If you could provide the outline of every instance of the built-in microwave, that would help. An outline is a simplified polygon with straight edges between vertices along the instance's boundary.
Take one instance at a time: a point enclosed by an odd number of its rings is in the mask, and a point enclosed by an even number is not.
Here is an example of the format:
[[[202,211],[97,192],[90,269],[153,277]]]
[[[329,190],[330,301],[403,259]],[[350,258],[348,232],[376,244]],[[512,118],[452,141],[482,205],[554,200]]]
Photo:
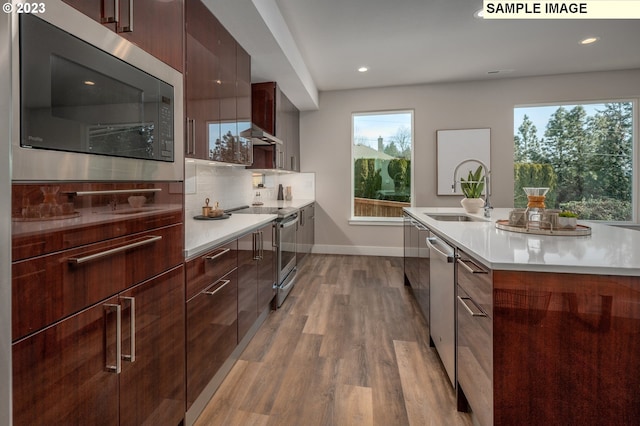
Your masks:
[[[63,4],[51,10],[48,3],[45,15],[22,14],[18,19],[19,107],[19,137],[14,130],[12,157],[12,176],[15,180],[183,180],[182,115],[182,75],[178,72],[101,25],[83,16],[78,16],[75,10]],[[80,20],[61,19],[68,13],[73,13]],[[70,20],[74,22],[74,26],[60,27]]]

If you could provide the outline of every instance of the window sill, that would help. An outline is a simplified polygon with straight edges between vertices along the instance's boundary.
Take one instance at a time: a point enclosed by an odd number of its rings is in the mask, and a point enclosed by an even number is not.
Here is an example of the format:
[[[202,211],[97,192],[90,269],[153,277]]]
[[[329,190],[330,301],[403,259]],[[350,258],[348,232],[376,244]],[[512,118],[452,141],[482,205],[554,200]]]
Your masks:
[[[403,218],[401,217],[386,218],[382,217],[352,217],[348,221],[349,225],[363,226],[403,226]]]

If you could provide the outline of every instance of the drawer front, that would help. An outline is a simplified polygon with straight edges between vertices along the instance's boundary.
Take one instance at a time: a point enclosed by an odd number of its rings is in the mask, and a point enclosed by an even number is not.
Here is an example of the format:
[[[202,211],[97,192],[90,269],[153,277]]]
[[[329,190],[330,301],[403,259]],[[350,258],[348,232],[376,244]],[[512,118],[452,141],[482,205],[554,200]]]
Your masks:
[[[457,265],[457,283],[474,301],[480,308],[492,318],[493,317],[492,276],[492,271],[468,255],[464,251],[459,250],[459,257],[456,261]]]
[[[457,343],[456,347],[457,355],[457,381],[481,425],[489,426],[493,424],[493,386],[492,319],[479,309],[473,298],[458,286],[457,291]]]
[[[179,224],[146,232],[18,262],[12,264],[12,328],[13,340],[23,337],[131,286],[152,277],[181,263],[183,250],[183,225]]]
[[[187,330],[186,334],[187,380],[187,411],[193,403],[235,349],[238,342],[237,335],[237,270],[235,270],[204,289],[196,296],[187,302]]]
[[[214,282],[220,279],[236,268],[238,264],[238,252],[237,239],[218,247],[197,258],[191,260],[187,263],[186,278],[186,299],[189,300]]]

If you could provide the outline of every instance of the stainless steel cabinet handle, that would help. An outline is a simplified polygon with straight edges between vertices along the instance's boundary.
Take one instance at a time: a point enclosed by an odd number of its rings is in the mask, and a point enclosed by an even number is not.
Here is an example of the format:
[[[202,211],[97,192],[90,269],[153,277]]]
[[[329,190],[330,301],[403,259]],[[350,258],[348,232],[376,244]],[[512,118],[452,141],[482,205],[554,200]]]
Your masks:
[[[472,310],[465,301],[469,300],[476,308],[475,302],[471,299],[472,298],[466,297],[457,296],[457,298],[462,304],[470,315],[476,317],[485,317],[487,316],[483,311],[478,308],[477,309],[477,311]]]
[[[205,260],[213,260],[227,253],[232,249],[228,248],[225,248],[225,249],[215,255],[211,256],[205,256]]]
[[[455,261],[470,273],[475,274],[488,274],[488,271],[487,271],[483,269],[478,265],[474,262],[469,259],[463,259],[459,258]],[[476,270],[467,265],[467,262],[471,263],[479,269]]]
[[[253,246],[252,248],[253,252],[253,260],[260,260],[258,244],[258,232],[256,231],[257,232],[253,232],[252,236],[253,242],[252,240]]]
[[[436,245],[439,241],[438,238],[434,237],[427,237],[426,240],[427,245],[435,251],[446,259],[448,263],[453,263],[454,261],[454,255],[449,253],[446,253],[436,247]]]
[[[260,244],[259,253],[260,260],[263,260],[264,258],[264,238],[263,231],[259,231],[260,237],[260,241],[259,239]]]
[[[127,300],[130,305],[130,353],[127,355],[122,354],[122,358],[130,362],[135,362],[136,344],[136,329],[135,320],[136,316],[135,307],[135,297],[122,297],[123,300]]]
[[[120,15],[119,10],[119,0],[115,0],[113,1],[114,9],[114,16],[108,17],[104,16],[105,14],[105,6],[106,2],[104,0],[102,3],[102,13],[101,22],[102,24],[111,23],[118,23],[119,15]]]
[[[129,9],[128,24],[130,25],[122,27],[121,31],[119,32],[133,32],[133,16],[134,0],[129,0]]]
[[[186,133],[187,139],[187,154],[195,154],[195,149],[196,127],[196,119],[191,119],[187,117],[187,135]]]
[[[149,236],[135,242],[127,244],[123,246],[103,251],[98,253],[85,256],[81,257],[77,257],[69,258],[67,262],[75,264],[80,264],[116,254],[137,247],[153,243],[162,239],[162,236]]]
[[[104,307],[105,314],[108,312],[116,311],[116,355],[115,364],[110,364],[106,356],[105,357],[106,364],[105,367],[106,371],[118,374],[121,372],[121,357],[122,353],[121,340],[121,306],[118,304],[105,304]],[[105,319],[105,343],[106,341],[106,330],[107,322]],[[107,346],[105,345],[105,351]]]
[[[137,189],[133,188],[131,189],[113,190],[91,191],[64,192],[66,194],[80,196],[108,195],[113,195],[135,193],[150,193],[161,192],[163,188],[149,188]]]
[[[203,295],[204,294],[212,296],[216,294],[216,293],[220,291],[232,281],[228,280],[223,280],[221,281],[217,281],[203,291]],[[217,284],[218,282],[222,282],[223,284],[219,286],[216,290],[212,291],[208,290]]]

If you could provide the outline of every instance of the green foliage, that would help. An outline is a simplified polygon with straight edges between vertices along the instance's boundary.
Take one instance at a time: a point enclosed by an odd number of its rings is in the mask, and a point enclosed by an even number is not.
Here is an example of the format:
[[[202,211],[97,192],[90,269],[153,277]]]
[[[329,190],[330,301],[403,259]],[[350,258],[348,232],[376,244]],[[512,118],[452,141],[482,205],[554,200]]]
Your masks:
[[[475,172],[469,171],[468,177],[466,180],[462,178],[461,181],[461,187],[462,191],[466,198],[480,198],[482,194],[484,187],[484,177],[482,173],[483,166],[478,166]]]
[[[606,104],[593,115],[587,116],[585,108],[579,105],[571,108],[560,106],[549,119],[542,139],[538,140],[533,124],[526,115],[514,138],[514,173],[515,177],[514,196],[514,207],[524,207],[527,199],[521,188],[525,186],[547,186],[551,188],[547,196],[547,207],[564,207],[577,212],[581,218],[596,220],[631,220],[633,165],[633,104],[629,102],[615,102]],[[535,177],[537,173],[549,174],[542,171],[528,171],[521,169],[523,163],[530,164],[549,165],[555,175],[555,184],[548,184],[540,177]]]
[[[545,204],[547,208],[556,208],[556,189],[557,179],[552,167],[548,164],[526,163],[514,163],[514,207],[519,208],[526,208],[528,201],[527,196],[522,188],[527,187],[549,187],[549,191],[546,195]]]
[[[582,220],[624,221],[628,221],[632,219],[632,209],[631,202],[624,200],[620,200],[609,198],[591,198],[578,201],[571,201],[559,204],[563,210],[568,210],[576,213]]]
[[[563,211],[558,214],[560,216],[558,217],[576,218],[579,216],[575,213],[570,211]]]
[[[392,160],[388,163],[387,170],[389,175],[394,181],[396,192],[400,192],[404,191],[409,187],[410,173],[410,161],[402,158]]]
[[[382,184],[381,169],[375,169],[375,159],[369,158],[361,158],[355,160],[354,169],[354,197],[375,199],[377,191],[381,190]]]

